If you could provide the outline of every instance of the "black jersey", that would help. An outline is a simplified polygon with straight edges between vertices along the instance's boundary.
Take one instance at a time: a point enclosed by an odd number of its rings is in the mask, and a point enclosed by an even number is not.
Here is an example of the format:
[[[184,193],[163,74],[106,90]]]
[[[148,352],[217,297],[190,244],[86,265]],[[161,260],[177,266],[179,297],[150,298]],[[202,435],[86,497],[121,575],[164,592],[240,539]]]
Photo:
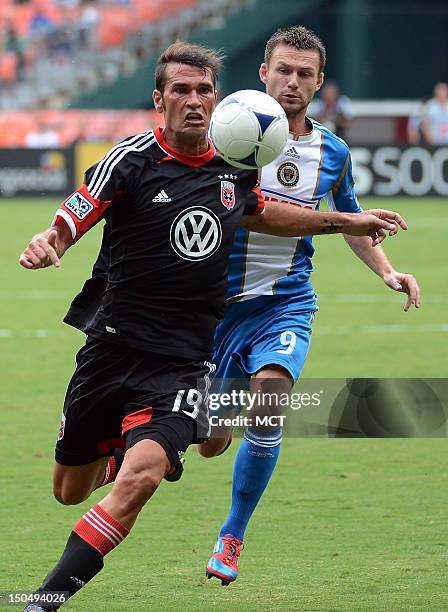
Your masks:
[[[163,139],[162,130],[158,128],[128,139],[111,150],[102,161],[87,171],[84,185],[64,202],[56,214],[54,224],[67,222],[75,242],[108,211],[110,266],[100,308],[85,331],[93,337],[149,351],[196,359],[209,359],[216,324],[223,317],[227,287],[227,268],[235,231],[243,214],[259,214],[263,209],[263,202],[257,184],[258,172],[233,168],[217,155],[211,142],[207,153],[197,156],[182,155],[171,149]]]
[[[72,302],[68,311],[64,318],[64,322],[84,332],[86,332],[101,305],[102,298],[107,285],[110,260],[109,235],[110,230],[106,212],[105,218],[106,222],[103,228],[103,235],[100,250],[96,261],[93,267],[91,278],[87,279],[84,284],[80,293],[76,295]]]

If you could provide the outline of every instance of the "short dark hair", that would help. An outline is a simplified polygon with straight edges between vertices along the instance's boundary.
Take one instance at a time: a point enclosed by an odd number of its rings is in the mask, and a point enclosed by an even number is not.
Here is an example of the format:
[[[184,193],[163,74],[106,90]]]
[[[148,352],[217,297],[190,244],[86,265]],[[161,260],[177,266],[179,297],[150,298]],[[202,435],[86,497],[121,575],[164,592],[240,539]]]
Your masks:
[[[223,57],[221,52],[204,47],[200,45],[181,41],[177,41],[172,44],[162,53],[158,59],[155,70],[155,79],[156,89],[163,93],[166,82],[166,66],[170,63],[178,63],[191,65],[201,68],[205,74],[208,68],[212,75],[214,87],[216,84],[219,71],[222,65]]]
[[[281,44],[292,46],[300,50],[315,50],[319,53],[320,61],[319,72],[323,71],[326,61],[326,51],[322,42],[316,34],[312,31],[303,26],[291,26],[278,29],[270,38],[266,44],[264,62],[268,64],[276,47]]]

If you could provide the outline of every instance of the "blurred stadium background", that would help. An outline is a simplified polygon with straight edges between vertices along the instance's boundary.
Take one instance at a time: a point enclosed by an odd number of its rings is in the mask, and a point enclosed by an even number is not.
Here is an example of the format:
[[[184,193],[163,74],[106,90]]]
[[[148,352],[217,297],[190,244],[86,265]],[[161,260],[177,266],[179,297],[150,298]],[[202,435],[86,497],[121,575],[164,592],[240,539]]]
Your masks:
[[[326,76],[338,82],[341,92],[351,99],[351,119],[344,135],[352,146],[359,195],[398,196],[448,196],[448,150],[429,151],[420,146],[408,146],[408,118],[417,119],[422,99],[431,97],[435,82],[448,79],[447,6],[443,0],[383,2],[379,0],[147,0],[1,0],[0,11],[0,196],[62,196],[78,184],[84,168],[108,147],[128,135],[148,129],[160,121],[151,108],[152,77],[155,60],[160,50],[177,38],[191,39],[224,50],[228,58],[220,83],[221,95],[243,88],[261,88],[257,73],[266,39],[275,28],[291,23],[304,23],[321,35],[329,53]]]
[[[422,99],[431,97],[435,83],[448,80],[448,6],[445,0],[105,0],[1,0],[0,5],[0,302],[0,386],[2,469],[0,591],[32,589],[58,558],[69,528],[93,501],[76,508],[60,507],[51,497],[52,452],[63,395],[82,336],[60,322],[71,298],[89,273],[99,245],[99,228],[95,228],[63,261],[62,269],[33,273],[18,268],[17,257],[31,236],[48,225],[59,200],[79,185],[84,170],[118,140],[156,125],[160,118],[151,108],[154,62],[160,50],[179,37],[223,49],[228,59],[220,83],[221,96],[239,88],[262,88],[257,75],[266,39],[279,26],[301,23],[318,32],[329,51],[326,77],[337,81],[342,93],[350,98],[353,115],[345,134],[352,148],[355,176],[362,205],[392,207],[406,215],[411,230],[384,245],[398,269],[416,274],[423,291],[421,312],[401,313],[402,296],[389,291],[354,258],[339,236],[317,238],[314,282],[321,301],[304,376],[321,378],[370,377],[445,378],[448,360],[446,259],[447,245],[448,146],[429,146],[419,134],[410,141],[409,122],[419,117]],[[227,508],[232,462],[236,445],[220,461],[204,462],[191,450],[182,484],[163,487],[142,515],[134,535],[108,561],[105,572],[66,607],[71,610],[412,610],[446,610],[446,475],[441,468],[447,440],[365,440],[287,439],[276,474],[248,532],[239,581],[227,590],[202,578],[202,571]]]

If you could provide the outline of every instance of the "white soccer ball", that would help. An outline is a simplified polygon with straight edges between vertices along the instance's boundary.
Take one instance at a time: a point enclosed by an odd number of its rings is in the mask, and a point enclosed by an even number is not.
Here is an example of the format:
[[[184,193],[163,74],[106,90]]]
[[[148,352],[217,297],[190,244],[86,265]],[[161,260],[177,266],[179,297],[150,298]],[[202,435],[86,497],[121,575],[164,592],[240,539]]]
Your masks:
[[[240,90],[228,96],[221,101],[213,112],[210,127],[210,136],[217,151],[228,163],[239,168],[254,169],[267,165],[279,156],[285,145],[288,137],[289,127],[285,112],[279,103],[269,95],[256,90]]]

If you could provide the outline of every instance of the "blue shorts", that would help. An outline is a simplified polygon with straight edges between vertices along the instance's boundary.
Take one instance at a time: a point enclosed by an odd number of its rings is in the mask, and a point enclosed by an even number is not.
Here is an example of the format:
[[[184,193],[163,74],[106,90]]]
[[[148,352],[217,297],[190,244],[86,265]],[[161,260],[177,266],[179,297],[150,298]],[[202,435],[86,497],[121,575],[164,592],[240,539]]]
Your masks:
[[[301,309],[299,301],[295,298],[275,296],[259,296],[259,297],[230,304],[226,309],[224,320],[218,326],[215,335],[213,361],[217,367],[214,377],[220,390],[224,392],[225,380],[247,378],[264,367],[273,364],[281,366],[287,370],[294,382],[299,378],[310,346],[311,326],[315,313]]]

